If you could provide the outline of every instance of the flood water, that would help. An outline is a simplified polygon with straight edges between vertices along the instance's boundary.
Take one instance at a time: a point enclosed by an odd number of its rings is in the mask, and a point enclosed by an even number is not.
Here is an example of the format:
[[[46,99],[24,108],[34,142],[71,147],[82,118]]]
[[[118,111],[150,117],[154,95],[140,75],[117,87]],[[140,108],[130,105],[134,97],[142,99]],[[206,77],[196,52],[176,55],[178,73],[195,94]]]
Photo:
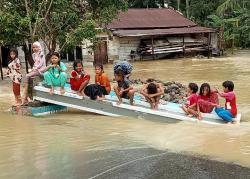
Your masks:
[[[200,84],[204,82],[209,82],[211,86],[216,86],[221,88],[221,83],[226,80],[232,80],[235,84],[235,91],[237,95],[238,110],[242,115],[242,123],[239,125],[229,125],[215,126],[185,122],[180,122],[175,124],[171,124],[124,117],[120,118],[115,118],[91,114],[71,109],[67,112],[60,113],[42,117],[31,117],[14,115],[7,111],[13,101],[13,98],[8,80],[0,81],[0,174],[0,178],[75,178],[71,176],[84,176],[83,173],[87,173],[90,168],[83,167],[92,162],[101,160],[101,151],[114,151],[150,148],[160,151],[169,151],[191,155],[199,156],[201,155],[211,159],[238,164],[243,166],[250,167],[250,99],[249,95],[250,83],[250,51],[239,51],[235,55],[228,57],[205,59],[190,58],[186,59],[164,60],[135,62],[132,78],[142,78],[140,79],[152,78],[159,79],[163,81],[177,81],[186,84],[193,82]],[[111,78],[112,72],[112,65],[108,65],[104,68]],[[93,74],[93,67],[87,67],[86,70]],[[100,168],[108,168],[107,161]],[[90,157],[95,156],[94,160]]]

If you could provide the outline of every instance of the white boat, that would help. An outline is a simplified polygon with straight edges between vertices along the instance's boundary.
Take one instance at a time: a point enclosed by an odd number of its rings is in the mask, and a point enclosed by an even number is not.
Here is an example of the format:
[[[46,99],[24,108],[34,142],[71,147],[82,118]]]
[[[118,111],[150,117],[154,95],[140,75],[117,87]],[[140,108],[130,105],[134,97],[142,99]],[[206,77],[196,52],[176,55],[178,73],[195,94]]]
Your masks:
[[[110,116],[115,117],[126,116],[149,119],[150,120],[157,120],[169,122],[188,121],[205,123],[210,124],[222,124],[226,123],[213,111],[212,113],[202,113],[203,119],[199,120],[194,117],[188,117],[185,113],[181,108],[180,104],[168,102],[159,105],[158,110],[152,110],[147,102],[142,100],[140,96],[135,96],[135,102],[136,106],[131,106],[128,100],[124,99],[122,104],[116,105],[118,100],[113,91],[108,95],[105,96],[106,99],[102,101],[97,101],[91,100],[87,97],[82,97],[77,95],[76,92],[72,91],[69,87],[65,87],[66,91],[62,96],[57,88],[55,88],[54,96],[49,94],[49,88],[40,85],[34,87],[35,93],[34,99],[45,102],[59,105],[77,109],[89,112]],[[241,114],[238,114],[235,120],[240,124]]]

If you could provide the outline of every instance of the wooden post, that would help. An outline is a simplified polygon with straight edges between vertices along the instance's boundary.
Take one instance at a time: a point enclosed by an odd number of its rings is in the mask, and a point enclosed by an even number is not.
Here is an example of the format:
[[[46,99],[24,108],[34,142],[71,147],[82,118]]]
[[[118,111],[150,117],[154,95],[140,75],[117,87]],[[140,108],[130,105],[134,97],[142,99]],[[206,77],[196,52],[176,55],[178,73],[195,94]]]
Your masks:
[[[154,40],[152,35],[151,40],[151,46],[152,50],[153,60],[155,60],[154,47]]]
[[[183,56],[185,56],[185,37],[183,33]]]
[[[3,68],[2,63],[2,48],[1,50],[2,46],[0,46],[0,65],[1,77],[2,81],[3,79],[3,73],[2,66]]]
[[[26,73],[28,73],[28,57],[29,59],[28,54],[28,49],[26,44],[23,45],[23,49],[25,56],[25,61],[26,69]]]
[[[209,31],[208,42],[208,60],[210,57],[210,52],[211,38],[211,33]]]

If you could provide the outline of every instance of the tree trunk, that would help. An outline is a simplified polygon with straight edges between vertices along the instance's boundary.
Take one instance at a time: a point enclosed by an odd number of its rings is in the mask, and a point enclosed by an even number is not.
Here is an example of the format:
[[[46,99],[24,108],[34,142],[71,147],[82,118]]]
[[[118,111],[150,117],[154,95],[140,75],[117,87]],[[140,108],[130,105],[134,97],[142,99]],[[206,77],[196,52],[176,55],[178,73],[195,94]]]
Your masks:
[[[28,65],[30,65],[30,67],[33,67],[34,63],[34,59],[33,61],[32,56],[30,52],[29,48],[26,43],[24,46],[23,44],[23,49],[25,56],[26,71],[27,74],[28,72]]]
[[[2,63],[2,52],[1,47],[3,46],[0,46],[0,68],[1,74],[1,78],[3,81],[3,76]]]
[[[189,9],[189,0],[186,0],[186,17],[189,18],[190,18]]]
[[[165,8],[165,0],[160,1],[162,2],[162,8]]]
[[[180,11],[180,0],[177,0],[177,10]]]
[[[53,37],[52,42],[52,46],[50,51],[53,51],[53,53],[56,49],[56,41]]]

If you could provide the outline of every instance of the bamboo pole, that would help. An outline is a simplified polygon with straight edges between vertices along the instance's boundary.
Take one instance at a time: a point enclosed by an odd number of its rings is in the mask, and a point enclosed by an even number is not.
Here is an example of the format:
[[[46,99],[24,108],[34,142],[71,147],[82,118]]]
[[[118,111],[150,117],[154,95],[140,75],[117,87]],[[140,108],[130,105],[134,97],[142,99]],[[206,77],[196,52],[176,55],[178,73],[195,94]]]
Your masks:
[[[211,39],[211,33],[209,31],[209,35],[208,39],[209,37],[208,42],[208,60],[210,57],[210,53]]]
[[[183,42],[183,55],[185,58],[185,37],[183,33],[183,40],[182,38]]]
[[[154,46],[154,39],[152,35],[151,39],[151,43],[152,49],[153,60],[155,60]]]
[[[3,68],[2,63],[2,46],[0,46],[0,65],[1,77],[2,81],[3,79],[3,73],[2,66]]]

